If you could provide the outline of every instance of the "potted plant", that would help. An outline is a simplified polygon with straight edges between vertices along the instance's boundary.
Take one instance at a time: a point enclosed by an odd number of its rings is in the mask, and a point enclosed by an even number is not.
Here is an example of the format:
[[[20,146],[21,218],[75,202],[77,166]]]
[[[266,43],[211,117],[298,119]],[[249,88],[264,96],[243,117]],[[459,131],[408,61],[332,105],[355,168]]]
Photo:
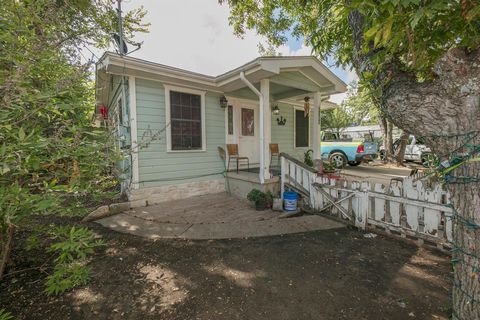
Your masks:
[[[335,165],[333,163],[327,162],[323,162],[323,172],[326,173],[335,173]]]
[[[260,190],[256,189],[252,189],[247,195],[247,199],[255,204],[255,207],[257,211],[262,211],[268,209],[266,208],[270,208],[273,201],[273,195],[269,192],[265,193]]]
[[[313,150],[311,148],[304,153],[304,163],[308,166],[313,167],[314,163],[312,159]]]

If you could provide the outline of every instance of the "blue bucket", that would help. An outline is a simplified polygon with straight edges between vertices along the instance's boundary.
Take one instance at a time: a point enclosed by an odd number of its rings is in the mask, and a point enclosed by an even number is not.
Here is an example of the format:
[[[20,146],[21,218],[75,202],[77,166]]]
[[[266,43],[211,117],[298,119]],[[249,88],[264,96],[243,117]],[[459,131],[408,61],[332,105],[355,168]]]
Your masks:
[[[285,211],[296,211],[297,209],[297,204],[298,194],[295,192],[290,191],[286,191],[283,193],[284,201],[284,207]]]

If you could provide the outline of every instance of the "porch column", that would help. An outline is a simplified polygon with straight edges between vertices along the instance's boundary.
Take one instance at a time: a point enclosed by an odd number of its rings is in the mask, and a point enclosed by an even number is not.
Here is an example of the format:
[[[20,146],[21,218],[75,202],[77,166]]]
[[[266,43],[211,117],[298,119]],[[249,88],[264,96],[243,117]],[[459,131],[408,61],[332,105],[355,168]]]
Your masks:
[[[321,159],[320,144],[321,144],[320,133],[321,128],[320,119],[320,114],[321,94],[317,91],[315,94],[314,92],[313,114],[313,152],[314,160]]]
[[[259,106],[260,104],[260,151],[260,169],[259,178],[261,183],[264,183],[265,180],[270,178],[270,154],[269,145],[271,142],[271,121],[269,83],[269,79],[262,79],[260,82],[260,93],[261,91],[260,101]]]

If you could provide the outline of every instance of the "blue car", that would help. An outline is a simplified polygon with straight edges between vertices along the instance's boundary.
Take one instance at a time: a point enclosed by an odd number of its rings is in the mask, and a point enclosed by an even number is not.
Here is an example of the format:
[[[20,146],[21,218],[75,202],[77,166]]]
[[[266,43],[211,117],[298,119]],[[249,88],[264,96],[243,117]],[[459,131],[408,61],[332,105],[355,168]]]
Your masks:
[[[370,161],[376,158],[378,149],[377,143],[376,143],[371,139],[367,138],[356,141],[352,139],[340,139],[337,134],[332,132],[321,132],[321,143],[320,152],[323,159],[328,160],[338,168],[343,168],[348,164],[352,166],[357,166],[363,162]]]

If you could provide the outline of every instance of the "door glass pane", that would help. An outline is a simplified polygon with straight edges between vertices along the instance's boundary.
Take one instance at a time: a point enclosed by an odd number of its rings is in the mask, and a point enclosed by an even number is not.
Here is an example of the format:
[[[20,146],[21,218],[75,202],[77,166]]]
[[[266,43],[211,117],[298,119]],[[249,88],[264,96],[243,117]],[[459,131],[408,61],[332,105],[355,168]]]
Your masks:
[[[227,112],[228,122],[228,135],[233,135],[233,106],[229,104]]]
[[[241,110],[242,130],[242,135],[245,136],[254,136],[254,109],[242,108]]]

